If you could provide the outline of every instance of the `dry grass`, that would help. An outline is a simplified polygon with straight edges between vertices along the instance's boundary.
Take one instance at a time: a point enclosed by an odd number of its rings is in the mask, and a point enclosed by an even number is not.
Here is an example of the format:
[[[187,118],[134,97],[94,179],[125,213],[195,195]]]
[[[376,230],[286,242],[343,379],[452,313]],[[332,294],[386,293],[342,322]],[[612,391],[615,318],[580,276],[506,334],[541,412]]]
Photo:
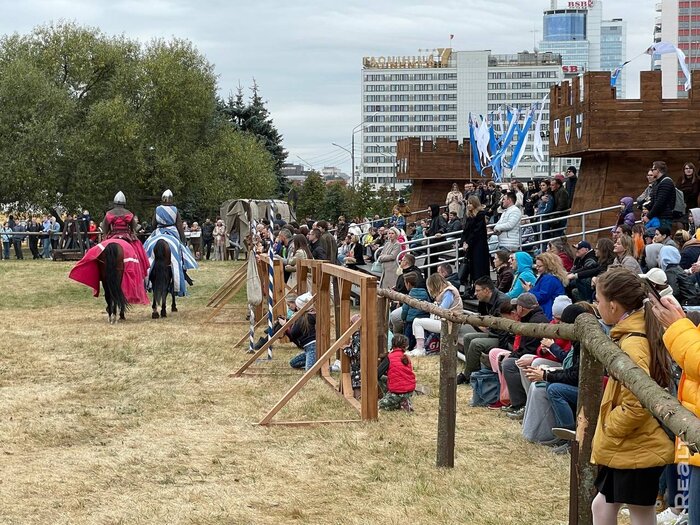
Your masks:
[[[285,362],[296,352],[280,345],[269,367],[279,375],[229,379],[226,374],[245,359],[243,352],[231,346],[246,329],[242,300],[213,323],[205,324],[207,299],[231,272],[231,266],[209,262],[193,276],[196,283],[191,297],[180,301],[180,312],[164,320],[152,321],[148,307],[134,307],[126,322],[113,326],[107,324],[103,299],[93,299],[89,289],[66,279],[70,264],[39,261],[1,261],[0,266],[0,313],[3,325],[0,338],[0,524],[130,524],[134,523],[219,524],[436,524],[440,523],[495,524],[551,524],[567,522],[568,459],[522,440],[519,425],[496,413],[467,407],[471,390],[460,386],[456,469],[436,470],[435,461],[438,362],[434,357],[414,360],[419,381],[432,387],[434,394],[415,399],[416,414],[382,413],[378,423],[319,426],[307,428],[261,428],[254,425],[299,376],[290,374]],[[349,418],[355,416],[329,388],[316,379],[278,417],[285,419]]]

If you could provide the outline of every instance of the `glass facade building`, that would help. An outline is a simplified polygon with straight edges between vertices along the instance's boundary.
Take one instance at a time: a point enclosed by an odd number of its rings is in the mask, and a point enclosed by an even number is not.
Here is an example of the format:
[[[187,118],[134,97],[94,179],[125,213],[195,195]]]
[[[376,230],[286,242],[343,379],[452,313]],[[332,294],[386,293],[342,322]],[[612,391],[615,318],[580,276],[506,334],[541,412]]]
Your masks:
[[[546,42],[558,42],[576,40],[584,40],[586,37],[586,10],[556,10],[545,12],[543,23],[543,40]]]

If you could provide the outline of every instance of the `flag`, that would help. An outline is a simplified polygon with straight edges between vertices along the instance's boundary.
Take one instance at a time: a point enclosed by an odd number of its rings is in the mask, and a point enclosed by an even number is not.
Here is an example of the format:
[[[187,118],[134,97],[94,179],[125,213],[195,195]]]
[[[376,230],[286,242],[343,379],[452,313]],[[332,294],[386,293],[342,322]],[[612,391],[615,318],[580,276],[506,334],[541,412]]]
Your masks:
[[[666,54],[675,53],[678,59],[679,65],[686,78],[686,81],[684,85],[685,90],[688,91],[691,89],[691,78],[686,61],[686,56],[684,52],[669,42],[658,42],[649,47],[645,53],[650,55],[657,54],[661,55]]]
[[[454,34],[450,34],[450,39],[451,41],[454,37]]]

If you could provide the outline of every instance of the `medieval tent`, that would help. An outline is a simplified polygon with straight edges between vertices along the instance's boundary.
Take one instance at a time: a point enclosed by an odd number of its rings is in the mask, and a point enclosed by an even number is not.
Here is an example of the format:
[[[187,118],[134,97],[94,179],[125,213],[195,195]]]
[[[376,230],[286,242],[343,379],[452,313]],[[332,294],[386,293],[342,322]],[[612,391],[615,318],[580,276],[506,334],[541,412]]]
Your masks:
[[[258,222],[265,219],[271,222],[275,219],[275,216],[278,212],[286,222],[294,221],[296,218],[293,211],[287,202],[278,200],[233,199],[224,202],[221,207],[220,212],[220,216],[224,220],[226,231],[229,237],[233,231],[238,234],[240,240],[244,239],[249,234],[252,221]]]

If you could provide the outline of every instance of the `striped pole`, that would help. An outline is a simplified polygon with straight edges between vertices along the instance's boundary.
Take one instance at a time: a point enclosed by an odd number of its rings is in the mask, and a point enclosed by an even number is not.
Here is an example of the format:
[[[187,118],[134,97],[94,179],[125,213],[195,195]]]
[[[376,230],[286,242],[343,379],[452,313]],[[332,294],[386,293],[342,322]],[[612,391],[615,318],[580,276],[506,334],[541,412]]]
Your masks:
[[[269,254],[268,277],[268,341],[273,337],[273,317],[274,295],[274,251],[272,242],[270,242]],[[272,360],[272,345],[268,349],[268,360]]]
[[[248,353],[255,353],[254,345],[255,347],[255,309],[253,305],[249,303],[249,316],[250,320],[249,335],[249,348]],[[251,252],[250,257],[255,257]]]

